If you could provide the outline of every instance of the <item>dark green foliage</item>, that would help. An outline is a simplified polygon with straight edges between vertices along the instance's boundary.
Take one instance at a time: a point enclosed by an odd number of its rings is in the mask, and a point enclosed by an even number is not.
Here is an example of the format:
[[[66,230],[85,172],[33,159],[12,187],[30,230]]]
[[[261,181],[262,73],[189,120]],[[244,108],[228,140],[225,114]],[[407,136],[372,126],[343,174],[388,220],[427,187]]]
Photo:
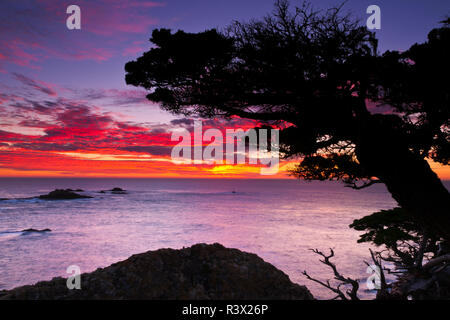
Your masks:
[[[407,240],[418,242],[420,237],[417,235],[419,230],[422,228],[416,223],[411,221],[408,214],[404,209],[398,208],[387,210],[382,210],[360,219],[356,219],[350,226],[352,228],[359,231],[365,231],[365,233],[360,236],[359,243],[368,242],[372,243],[378,246],[384,245],[391,247],[397,243],[397,241],[409,241]]]
[[[396,265],[397,270],[414,270],[416,272],[421,270],[424,259],[428,259],[437,255],[441,239],[426,232],[423,225],[412,220],[406,210],[401,208],[396,208],[388,210],[381,210],[363,218],[354,220],[350,227],[356,230],[365,232],[360,236],[359,243],[367,242],[379,246],[383,247],[381,252],[379,253],[382,260],[392,262]]]
[[[202,89],[203,81],[213,73],[219,67],[221,68],[229,62],[231,58],[232,40],[214,30],[210,30],[199,33],[188,33],[181,31],[174,33],[167,29],[154,29],[150,41],[154,44],[153,48],[135,61],[128,62],[125,66],[127,84],[143,87],[152,91],[146,96],[149,100],[160,103],[166,109],[175,113],[189,113],[178,103],[181,98],[187,103],[195,101],[194,96],[198,94],[203,94]]]
[[[420,44],[415,44],[408,50],[402,53],[388,51],[379,58],[376,64],[377,89],[383,88],[382,94],[377,90],[370,90],[369,98],[380,104],[387,104],[391,106],[402,115],[402,121],[397,124],[398,128],[404,131],[404,140],[414,152],[422,156],[427,156],[440,163],[449,164],[450,156],[450,107],[450,78],[448,74],[450,70],[450,26],[447,21],[443,27],[431,30],[428,35],[428,41]]]
[[[364,171],[353,155],[340,154],[333,154],[328,157],[314,156],[306,157],[296,168],[292,170],[293,174],[306,180],[341,180],[345,181],[350,180],[352,181],[364,176]]]

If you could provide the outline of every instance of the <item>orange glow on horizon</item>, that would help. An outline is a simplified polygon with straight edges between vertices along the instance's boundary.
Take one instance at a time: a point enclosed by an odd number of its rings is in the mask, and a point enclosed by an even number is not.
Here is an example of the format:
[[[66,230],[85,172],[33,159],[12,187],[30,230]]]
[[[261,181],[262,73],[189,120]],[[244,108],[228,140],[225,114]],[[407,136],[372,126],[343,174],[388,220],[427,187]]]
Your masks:
[[[66,153],[22,152],[21,154],[9,155],[9,159],[14,163],[14,168],[0,168],[0,177],[42,177],[79,178],[83,177],[91,178],[200,178],[227,179],[231,178],[240,179],[292,179],[287,170],[299,161],[280,161],[279,173],[272,175],[260,175],[260,166],[252,165],[212,165],[174,164],[169,157],[153,157],[135,154],[118,154]],[[429,161],[431,167],[441,180],[450,180],[450,166],[444,166],[435,162]],[[0,158],[0,165],[5,161]]]

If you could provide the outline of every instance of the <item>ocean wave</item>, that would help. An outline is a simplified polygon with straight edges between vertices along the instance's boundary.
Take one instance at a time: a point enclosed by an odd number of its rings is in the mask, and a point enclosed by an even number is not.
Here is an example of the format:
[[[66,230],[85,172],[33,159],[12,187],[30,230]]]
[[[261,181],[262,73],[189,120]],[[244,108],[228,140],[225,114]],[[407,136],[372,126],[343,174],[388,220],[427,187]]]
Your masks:
[[[0,231],[0,240],[8,240],[19,236],[23,234],[22,233],[21,231]]]
[[[42,200],[37,197],[28,197],[26,198],[4,198],[0,199],[0,203],[24,203],[22,202],[29,203],[33,203],[42,202]]]
[[[4,239],[2,240],[13,238],[18,236],[35,235],[39,235],[48,234],[48,232],[52,231],[49,229],[39,230],[35,229],[23,229],[25,230],[17,231],[0,231],[0,239]]]

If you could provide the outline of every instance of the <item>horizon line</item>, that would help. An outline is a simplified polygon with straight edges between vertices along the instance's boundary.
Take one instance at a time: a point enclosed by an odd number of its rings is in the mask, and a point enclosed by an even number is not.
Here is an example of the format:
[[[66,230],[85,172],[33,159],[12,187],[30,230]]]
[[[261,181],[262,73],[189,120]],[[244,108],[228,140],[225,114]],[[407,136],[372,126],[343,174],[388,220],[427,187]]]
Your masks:
[[[323,182],[343,182],[338,180],[316,180],[318,179],[311,180],[301,179],[303,178],[290,177],[288,176],[284,178],[282,177],[270,178],[266,176],[261,178],[257,177],[137,177],[139,176],[131,177],[121,176],[117,177],[105,176],[82,176],[74,177],[52,176],[0,176],[0,179],[150,179],[185,180],[245,180],[294,180],[310,182],[316,181]],[[450,182],[450,178],[439,178],[443,182]]]

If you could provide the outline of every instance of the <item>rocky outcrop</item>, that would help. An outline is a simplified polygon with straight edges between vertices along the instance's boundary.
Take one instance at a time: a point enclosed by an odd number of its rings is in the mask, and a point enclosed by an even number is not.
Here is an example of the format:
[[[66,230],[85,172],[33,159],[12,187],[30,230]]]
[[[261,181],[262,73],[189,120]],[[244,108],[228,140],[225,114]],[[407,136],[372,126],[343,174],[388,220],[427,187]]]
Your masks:
[[[28,228],[30,229],[25,229],[20,232],[27,233],[40,233],[51,232],[51,229],[48,229],[48,228],[40,230],[38,229]]]
[[[219,244],[198,244],[191,247],[178,250],[170,249],[161,249],[131,256],[127,260],[116,263],[108,267],[81,275],[81,289],[68,290],[65,278],[56,278],[47,282],[40,282],[31,286],[24,286],[8,291],[0,292],[0,299],[157,299],[161,300],[172,299],[279,299],[309,300],[314,299],[306,287],[291,282],[288,276],[254,254],[243,252],[239,250],[226,248]]]
[[[99,193],[105,194],[103,193],[110,192],[112,194],[127,194],[127,191],[121,188],[117,187],[114,188],[109,190],[101,190]]]
[[[116,187],[110,190],[109,191],[113,194],[127,194],[126,190],[121,189],[123,188]]]
[[[126,191],[121,188],[117,187],[114,188],[108,191],[115,192],[124,192]]]
[[[39,199],[50,200],[65,200],[74,199],[89,198],[93,198],[85,195],[81,195],[72,191],[71,189],[57,189],[45,195],[41,195],[38,197]]]

